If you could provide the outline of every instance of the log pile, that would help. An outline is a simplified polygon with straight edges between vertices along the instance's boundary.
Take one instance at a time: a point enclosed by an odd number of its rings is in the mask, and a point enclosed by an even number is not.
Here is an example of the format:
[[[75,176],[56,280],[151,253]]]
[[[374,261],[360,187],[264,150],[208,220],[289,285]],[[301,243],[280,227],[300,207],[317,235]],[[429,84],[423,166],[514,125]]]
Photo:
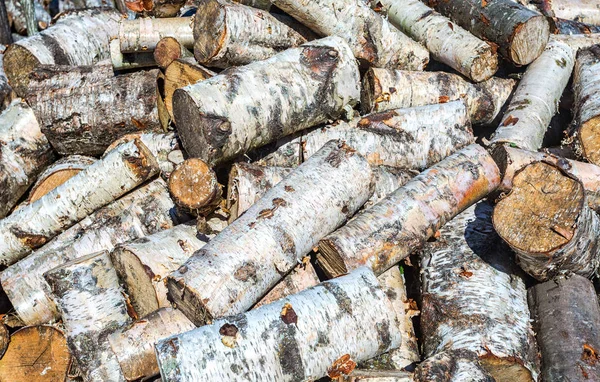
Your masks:
[[[0,381],[142,381],[529,382],[600,381],[600,306],[597,295],[600,255],[600,7],[591,0],[199,0],[0,0]]]

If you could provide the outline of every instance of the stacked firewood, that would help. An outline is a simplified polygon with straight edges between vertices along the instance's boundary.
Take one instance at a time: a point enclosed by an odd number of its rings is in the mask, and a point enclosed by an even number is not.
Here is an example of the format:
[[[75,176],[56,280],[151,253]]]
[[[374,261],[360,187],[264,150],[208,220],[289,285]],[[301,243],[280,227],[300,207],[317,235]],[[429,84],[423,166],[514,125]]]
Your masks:
[[[0,381],[317,381],[600,381],[600,309],[593,282],[600,269],[600,35],[600,11],[596,1],[439,0],[90,0],[80,1],[0,0],[0,314]]]

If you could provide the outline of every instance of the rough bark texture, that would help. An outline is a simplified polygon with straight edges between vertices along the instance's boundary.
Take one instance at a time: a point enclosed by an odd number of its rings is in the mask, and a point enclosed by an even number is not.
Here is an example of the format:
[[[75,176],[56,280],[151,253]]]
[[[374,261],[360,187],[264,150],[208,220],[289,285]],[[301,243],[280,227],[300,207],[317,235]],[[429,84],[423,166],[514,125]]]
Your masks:
[[[163,381],[228,380],[253,381],[309,381],[327,375],[334,377],[350,373],[356,362],[362,361],[399,346],[402,336],[398,329],[399,319],[377,280],[370,270],[362,268],[349,275],[323,283],[303,292],[251,311],[216,321],[211,325],[204,326],[186,333],[161,340],[156,344],[156,352]],[[331,325],[331,318],[335,316],[335,325]]]
[[[600,249],[596,233],[600,228],[600,219],[587,204],[587,200],[582,183],[572,175],[554,164],[543,162],[535,162],[521,169],[513,178],[513,186],[511,192],[496,205],[493,218],[494,226],[500,235],[516,252],[519,264],[528,273],[537,279],[543,281],[562,273],[571,272],[588,277],[594,275],[600,264]]]
[[[10,103],[12,99],[12,89],[9,84],[4,70],[3,61],[4,54],[6,47],[0,43],[0,111],[3,111]]]
[[[54,148],[62,155],[80,154],[85,155],[101,155],[112,142],[125,134],[142,131],[160,131],[156,102],[156,78],[159,70],[142,71],[114,76],[111,65],[102,65],[77,67],[67,66],[41,66],[32,71],[26,97],[38,119],[42,130]]]
[[[5,0],[1,0],[0,3],[0,45],[7,45],[12,44],[13,40],[11,32],[11,27],[7,11],[6,4]],[[1,62],[1,57],[0,60]]]
[[[576,275],[562,276],[535,286],[529,289],[529,304],[532,314],[542,357],[542,377],[544,381],[595,381],[600,380],[599,352],[600,348],[600,311],[596,294],[593,283],[583,277]]]
[[[369,266],[379,275],[407,256],[430,237],[442,226],[456,215],[494,190],[500,182],[499,170],[491,157],[480,145],[471,145],[447,158],[422,173],[372,207],[359,214],[344,226],[321,240],[319,244],[319,250],[328,266],[323,269],[331,276],[337,276],[364,265]]]
[[[167,278],[170,299],[195,323],[199,325],[218,317],[243,312],[253,305],[286,274],[317,244],[319,239],[341,225],[363,205],[373,192],[372,172],[366,160],[348,146],[338,141],[331,141],[310,159],[270,190],[255,204]]]
[[[299,293],[320,283],[320,281],[310,261],[303,262],[299,264],[287,275],[256,304],[251,309],[255,309],[261,306],[266,305],[286,297]],[[308,257],[302,260],[309,260]]]
[[[497,382],[483,367],[480,362],[476,353],[468,350],[456,350],[452,351],[446,351],[440,352],[426,359],[419,365],[415,371],[413,380],[415,382]]]
[[[184,314],[174,308],[163,308],[145,317],[119,332],[114,333],[108,337],[111,348],[115,354],[125,378],[130,381],[145,377],[146,378],[159,374],[158,365],[154,350],[154,345],[158,340],[172,335],[186,332],[195,328],[192,322],[187,319]]]
[[[551,39],[543,53],[530,65],[520,81],[500,124],[489,144],[494,145],[506,143],[526,150],[537,151],[542,147],[544,136],[552,118],[558,110],[559,101],[568,82],[573,70],[575,56],[573,50],[565,43]]]
[[[194,41],[192,26],[193,21],[191,17],[172,17],[170,18],[141,18],[129,21],[125,20],[120,23],[119,28],[119,36],[120,52],[126,53],[154,51],[159,41],[165,37],[173,37],[187,49],[193,49]]]
[[[109,57],[109,39],[116,37],[121,14],[115,11],[105,11],[93,9],[60,18],[54,25],[36,35],[16,42],[8,48],[4,56],[4,67],[12,88],[20,95],[25,94],[29,81],[29,74],[40,65],[70,65],[74,66],[91,65]],[[72,38],[77,35],[77,39]]]
[[[600,44],[600,33],[591,33],[593,34],[575,35],[556,35],[551,38],[556,41],[561,41],[572,47],[571,48],[575,51],[591,47],[595,45]]]
[[[154,59],[159,67],[164,70],[171,64],[174,60],[182,58],[189,58],[193,57],[193,54],[181,44],[178,40],[173,37],[162,37],[157,44],[154,50],[153,55]]]
[[[145,181],[158,172],[158,164],[153,156],[141,141],[135,140],[118,148],[102,159],[79,173],[35,202],[20,209],[0,222],[0,265],[10,265],[23,258],[34,249],[40,247],[57,235],[91,213],[116,199]]]
[[[26,16],[22,2],[15,0],[5,0],[6,8],[9,20],[9,24],[7,24],[10,31],[10,24],[19,35],[27,35]],[[51,23],[52,17],[44,7],[41,1],[34,0],[33,3],[35,18],[36,32],[38,28],[41,30],[46,29]]]
[[[542,0],[540,1],[536,1],[536,4],[543,14],[552,17],[556,17],[573,20],[585,23],[600,25],[600,9],[596,0]]]
[[[166,18],[170,18],[176,16],[187,0],[124,0],[127,9],[147,17],[151,16],[156,17],[156,20],[160,20]]]
[[[442,103],[464,98],[466,102],[471,120],[473,124],[480,124],[491,123],[496,117],[513,90],[516,81],[509,79],[492,78],[479,84],[471,84],[458,75],[441,72],[417,72],[379,69],[372,68],[364,75],[361,99],[361,107],[364,113],[385,111],[395,109]]]
[[[111,8],[115,8],[114,0],[58,0],[58,12],[65,13],[69,11],[78,10],[84,10],[89,8],[106,7]]]
[[[10,344],[5,354],[0,360],[0,381],[65,381],[73,358],[69,351],[64,333],[55,327],[46,325],[30,326],[19,329],[10,336]]]
[[[324,36],[336,35],[344,39],[349,45],[356,58],[366,64],[378,67],[400,68],[410,70],[423,70],[429,59],[429,54],[423,46],[408,37],[394,27],[386,20],[371,9],[365,1],[359,0],[343,0],[336,2],[334,6],[326,0],[305,1],[295,0],[272,0],[272,3],[317,33]]]
[[[478,37],[497,45],[499,53],[509,60],[518,65],[527,65],[537,58],[542,52],[548,40],[550,32],[549,24],[545,17],[511,0],[456,0],[452,1],[428,0],[429,5],[450,18],[455,22]]]
[[[487,80],[498,70],[498,59],[495,49],[489,44],[481,40],[440,14],[436,12],[418,0],[369,0],[371,6],[388,17],[389,21],[410,37],[424,45],[429,51],[434,59],[447,65],[476,82]]]
[[[166,183],[159,179],[131,193],[90,215],[43,247],[24,259],[3,271],[0,275],[2,286],[12,303],[17,313],[24,323],[31,325],[41,324],[58,320],[59,316],[55,306],[50,297],[49,288],[42,277],[43,273],[66,262],[99,250],[111,250],[115,245],[168,229],[185,220],[186,216],[180,217],[175,212],[175,205],[169,196]]]
[[[28,107],[26,103],[16,99],[0,116],[0,191],[0,218],[5,217],[12,209],[34,181],[39,173],[54,160],[54,153],[48,141],[41,131],[33,111]]]
[[[143,237],[131,242],[119,245],[111,252],[111,258],[120,279],[131,301],[131,305],[138,318],[144,317],[160,308],[171,307],[171,303],[167,299],[167,289],[164,280],[169,273],[174,271],[187,261],[193,254],[207,243],[210,238],[197,232],[195,222],[179,225],[167,230]]]
[[[183,146],[192,157],[198,157],[211,165],[228,160],[251,149],[262,146],[279,138],[337,117],[341,114],[345,106],[355,104],[359,97],[359,76],[357,64],[347,44],[340,37],[330,37],[305,44],[300,47],[289,49],[266,60],[229,70],[215,77],[175,91],[173,103],[175,118]]]
[[[303,162],[302,151],[302,137],[305,132],[301,131],[294,134],[284,137],[241,156],[241,160],[245,161],[249,160],[256,164],[263,166],[290,167],[295,168]]]
[[[252,7],[225,0],[205,0],[200,3],[194,22],[194,55],[199,63],[211,67],[226,68],[232,66],[244,65],[269,58],[276,54],[289,48],[297,46],[306,42],[305,38],[291,28],[279,21],[269,13]]]
[[[557,34],[570,35],[587,34],[596,33],[600,32],[600,26],[583,23],[571,20],[564,19],[558,18],[552,18],[552,25],[553,33]]]
[[[190,211],[194,215],[206,216],[218,208],[222,199],[222,186],[218,183],[216,173],[206,163],[199,159],[195,158],[191,158],[178,165],[169,178],[169,190],[172,197],[177,205],[185,210]]]
[[[84,376],[85,380],[90,382],[125,381],[116,357],[112,350],[108,341],[108,335],[122,328],[131,322],[131,318],[127,315],[127,308],[123,292],[119,286],[117,275],[112,266],[107,252],[103,251],[80,258],[62,265],[45,273],[44,278],[50,286],[55,301],[60,310],[67,338],[67,343],[71,352]]]
[[[479,356],[481,364],[498,382],[538,381],[539,362],[534,334],[530,322],[530,314],[527,304],[527,290],[520,270],[514,263],[510,248],[499,238],[492,225],[493,206],[486,202],[480,202],[464,211],[441,228],[439,238],[434,242],[428,243],[420,253],[422,284],[421,328],[423,335],[425,357],[430,357],[444,351],[471,350]]]

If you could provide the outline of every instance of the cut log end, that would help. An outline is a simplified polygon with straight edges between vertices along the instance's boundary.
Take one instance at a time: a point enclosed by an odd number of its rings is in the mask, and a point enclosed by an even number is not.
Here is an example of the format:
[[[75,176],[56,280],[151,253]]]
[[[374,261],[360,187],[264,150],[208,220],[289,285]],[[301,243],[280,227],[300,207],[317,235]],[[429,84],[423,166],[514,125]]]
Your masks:
[[[194,54],[197,61],[201,63],[208,62],[221,50],[227,33],[225,17],[226,9],[220,1],[214,0],[207,0],[202,3],[202,12],[198,12],[195,17],[195,25],[202,27],[195,28],[195,35]]]
[[[175,201],[178,205],[191,211],[197,211],[203,216],[213,211],[219,203],[222,192],[220,186],[217,181],[214,171],[203,161],[199,159],[193,158],[182,162],[171,175],[169,179],[169,190]]]
[[[185,264],[179,270],[167,278],[168,297],[174,307],[182,311],[186,316],[191,321],[197,326],[201,326],[211,323],[213,319],[212,315],[209,311],[204,302],[199,300],[198,293],[186,285],[180,274],[186,271]]]
[[[513,33],[508,53],[512,61],[518,65],[527,65],[539,57],[545,48],[550,34],[550,27],[548,21],[544,16],[541,15],[536,17],[532,17],[525,22],[517,26]]]
[[[493,217],[494,226],[501,237],[514,248],[531,253],[548,253],[568,243],[573,236],[576,228],[576,222],[585,200],[583,187],[581,182],[569,176],[554,166],[543,162],[536,162],[526,167],[515,176],[511,193],[497,204]]]
[[[479,358],[479,360],[484,369],[493,377],[495,382],[533,382],[534,380],[532,376],[531,371],[517,361],[509,357],[505,358],[500,358],[493,355],[487,355]]]
[[[3,63],[5,73],[13,90],[19,95],[23,95],[26,93],[30,79],[29,78],[30,73],[42,63],[27,49],[17,44],[10,45],[4,54]]]
[[[181,58],[182,54],[181,55],[182,49],[181,45],[174,37],[165,37],[160,40],[157,44],[153,54],[155,60],[157,64],[160,68],[164,69],[170,65],[174,60]]]
[[[495,74],[498,69],[498,56],[491,47],[490,48],[476,57],[474,59],[468,75],[474,82],[481,82],[489,79]]]
[[[327,276],[329,278],[337,277],[348,273],[348,270],[341,255],[336,247],[335,243],[331,240],[327,239],[322,239],[319,244],[319,252],[321,256],[319,256],[319,266]]]
[[[590,162],[597,165],[600,165],[600,116],[597,116],[583,123],[579,129],[579,137],[584,157]]]

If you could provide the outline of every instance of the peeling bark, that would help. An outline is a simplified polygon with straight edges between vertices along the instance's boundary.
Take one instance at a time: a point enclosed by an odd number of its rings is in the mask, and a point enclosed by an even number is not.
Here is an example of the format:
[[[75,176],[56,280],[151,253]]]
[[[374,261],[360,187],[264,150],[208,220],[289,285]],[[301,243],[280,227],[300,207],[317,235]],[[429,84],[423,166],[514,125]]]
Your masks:
[[[141,18],[134,20],[124,20],[120,22],[118,29],[118,39],[120,46],[121,53],[147,52],[153,52],[160,40],[165,37],[173,37],[187,49],[193,49],[194,41],[192,26],[193,21],[191,17],[171,17],[169,18]]]
[[[269,191],[243,215],[226,228],[167,278],[170,299],[198,326],[215,318],[245,311],[253,305],[286,274],[317,244],[319,239],[341,225],[363,205],[373,192],[372,172],[367,162],[350,147],[338,141],[331,141],[317,153]]]
[[[363,113],[376,112],[381,112],[398,108],[414,107],[447,102],[462,99],[466,101],[472,124],[484,124],[491,123],[496,117],[512,92],[516,82],[510,79],[493,78],[478,84],[472,84],[457,75],[441,72],[422,72],[398,71],[372,68],[364,75],[361,99],[361,106]]]
[[[169,191],[176,204],[180,207],[194,215],[206,216],[218,208],[222,200],[222,187],[218,182],[215,172],[206,163],[199,159],[195,158],[191,158],[178,165],[169,178]]]
[[[370,270],[362,268],[349,275],[323,283],[305,291],[251,311],[215,321],[212,325],[206,325],[183,334],[160,340],[155,347],[162,378],[168,381],[229,380],[295,381],[314,380],[326,375],[333,377],[349,374],[356,362],[362,361],[399,346],[401,342],[401,334],[397,328],[399,320],[389,300]],[[335,327],[329,324],[335,316]]]
[[[380,274],[407,256],[430,237],[442,226],[462,211],[485,196],[496,188],[500,182],[500,175],[497,167],[492,158],[481,146],[474,144],[446,158],[417,176],[372,207],[360,213],[344,226],[321,240],[319,244],[319,251],[323,256],[323,260],[327,265],[323,270],[333,277],[338,276],[361,266],[366,265],[372,268],[376,274]]]

